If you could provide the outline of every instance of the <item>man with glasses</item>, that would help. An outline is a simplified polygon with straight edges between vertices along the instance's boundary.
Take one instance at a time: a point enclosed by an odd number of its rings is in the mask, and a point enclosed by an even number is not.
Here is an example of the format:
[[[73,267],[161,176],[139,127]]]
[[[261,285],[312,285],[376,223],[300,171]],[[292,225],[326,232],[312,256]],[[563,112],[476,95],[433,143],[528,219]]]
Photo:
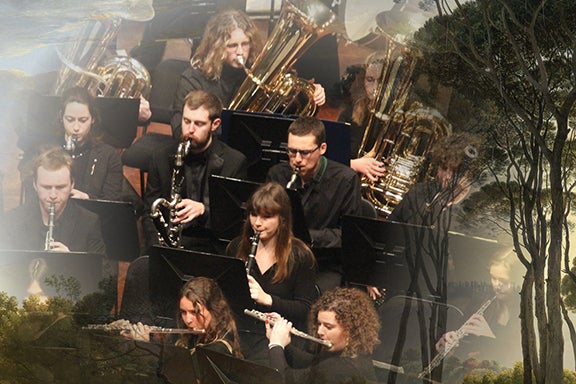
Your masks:
[[[361,215],[361,198],[359,177],[351,168],[326,158],[324,155],[327,149],[325,128],[322,121],[314,117],[301,117],[291,123],[288,129],[288,149],[289,163],[280,163],[274,166],[269,170],[268,179],[286,186],[297,168],[298,175],[292,187],[297,189],[301,195],[305,218],[310,231],[312,246],[319,261],[320,271],[318,284],[322,289],[339,285],[341,277],[341,268],[338,259],[341,242],[341,219],[343,215]]]

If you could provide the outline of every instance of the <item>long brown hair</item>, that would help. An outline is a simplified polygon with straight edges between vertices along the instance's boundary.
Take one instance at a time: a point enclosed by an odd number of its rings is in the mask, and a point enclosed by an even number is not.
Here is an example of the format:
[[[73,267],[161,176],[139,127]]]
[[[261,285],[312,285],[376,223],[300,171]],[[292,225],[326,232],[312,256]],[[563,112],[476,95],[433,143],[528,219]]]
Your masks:
[[[379,343],[378,336],[380,328],[380,323],[378,315],[371,300],[365,292],[355,288],[336,288],[323,294],[312,307],[309,316],[309,328],[312,335],[317,334],[318,328],[317,319],[319,311],[330,311],[335,313],[335,317],[338,324],[346,331],[348,338],[348,342],[342,353],[343,356],[352,357],[356,357],[360,354],[371,354],[375,346]]]
[[[230,38],[232,32],[238,28],[242,30],[250,40],[250,53],[246,65],[250,67],[263,47],[262,39],[258,29],[249,17],[245,13],[238,10],[228,10],[214,15],[207,23],[202,39],[191,62],[192,67],[198,68],[209,80],[219,80],[221,76],[226,47],[226,43]]]
[[[211,321],[205,329],[206,333],[201,339],[204,344],[210,343],[220,339],[224,339],[227,335],[231,336],[232,343],[233,355],[242,359],[239,342],[239,338],[235,321],[231,310],[221,290],[216,282],[210,278],[202,277],[194,277],[187,282],[181,289],[179,299],[185,297],[193,303],[196,310],[199,310],[199,304],[203,305],[211,314]],[[189,335],[183,335],[177,344],[189,345]],[[177,314],[177,323],[180,328],[187,328],[180,314]]]
[[[63,128],[63,119],[65,110],[68,104],[75,102],[84,105],[86,105],[93,120],[93,123],[87,135],[86,142],[99,142],[103,140],[103,134],[101,130],[101,117],[97,106],[95,97],[86,89],[78,86],[75,86],[64,91],[61,97],[59,119],[59,125]]]
[[[290,200],[284,188],[279,184],[275,182],[269,182],[260,186],[252,195],[246,204],[246,209],[249,214],[257,215],[259,214],[274,215],[279,214],[279,226],[277,234],[275,252],[277,268],[272,281],[274,283],[282,281],[289,276],[292,271],[293,265],[293,261],[290,257],[293,245],[292,218]],[[236,257],[247,260],[251,244],[250,238],[253,234],[253,230],[249,219],[246,219],[240,243]]]
[[[366,68],[374,64],[385,64],[386,56],[385,52],[381,51],[376,51],[367,56],[366,60],[361,72],[357,74],[350,88],[351,99],[353,107],[352,112],[352,122],[359,126],[363,126],[367,123],[366,119],[368,118],[371,101],[366,92],[364,84],[366,72]],[[384,79],[379,79],[380,83]]]

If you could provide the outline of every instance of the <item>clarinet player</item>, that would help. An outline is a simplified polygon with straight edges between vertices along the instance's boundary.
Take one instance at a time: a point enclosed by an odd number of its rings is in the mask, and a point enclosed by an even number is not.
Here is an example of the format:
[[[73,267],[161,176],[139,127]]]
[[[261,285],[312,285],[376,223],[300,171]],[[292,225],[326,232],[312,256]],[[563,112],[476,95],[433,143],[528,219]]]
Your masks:
[[[245,156],[218,140],[213,134],[221,124],[222,103],[218,97],[211,93],[201,90],[194,90],[187,95],[182,106],[181,142],[189,142],[188,149],[182,159],[178,174],[183,178],[177,181],[179,185],[174,185],[172,176],[175,165],[174,159],[179,143],[163,148],[155,153],[150,165],[145,196],[144,228],[148,246],[159,243],[158,230],[150,217],[152,204],[158,199],[163,198],[170,202],[174,189],[178,189],[179,200],[171,209],[169,216],[172,223],[183,225],[181,244],[184,248],[212,252],[216,251],[210,241],[209,202],[208,181],[211,175],[217,175],[243,179],[247,174],[247,162]]]
[[[262,312],[278,312],[298,325],[304,325],[310,307],[317,295],[315,285],[315,259],[307,245],[293,236],[290,200],[283,186],[272,181],[259,187],[245,205],[250,218],[245,221],[242,235],[232,241],[228,247],[227,254],[241,259],[250,264],[250,254],[254,251],[254,261],[251,265],[248,280],[251,298],[255,301],[255,309]],[[261,324],[250,321],[244,325],[253,332],[244,334],[243,344],[246,348],[245,356],[249,359],[263,363],[267,362],[267,343]],[[258,233],[258,242],[255,251],[253,245],[254,233]]]
[[[74,181],[71,174],[72,158],[62,147],[51,147],[38,155],[33,161],[33,185],[36,195],[27,200],[25,204],[7,213],[3,219],[0,243],[0,248],[24,250],[43,250],[65,252],[85,252],[105,254],[105,246],[102,239],[100,222],[98,216],[77,205],[70,197],[74,188]]]

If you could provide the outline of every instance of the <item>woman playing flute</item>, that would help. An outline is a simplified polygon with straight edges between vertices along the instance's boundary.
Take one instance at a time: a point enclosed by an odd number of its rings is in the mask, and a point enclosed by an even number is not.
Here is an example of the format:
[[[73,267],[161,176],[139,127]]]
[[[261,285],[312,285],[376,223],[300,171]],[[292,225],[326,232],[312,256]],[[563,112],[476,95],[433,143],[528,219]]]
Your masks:
[[[354,288],[337,288],[323,294],[312,307],[309,318],[310,334],[329,342],[332,346],[328,348],[324,347],[317,353],[309,353],[291,345],[290,332],[293,324],[284,318],[276,318],[273,328],[269,322],[266,327],[269,340],[270,365],[281,373],[286,383],[362,383],[377,380],[370,355],[378,341],[378,334],[380,326],[378,316],[370,299],[366,293]]]

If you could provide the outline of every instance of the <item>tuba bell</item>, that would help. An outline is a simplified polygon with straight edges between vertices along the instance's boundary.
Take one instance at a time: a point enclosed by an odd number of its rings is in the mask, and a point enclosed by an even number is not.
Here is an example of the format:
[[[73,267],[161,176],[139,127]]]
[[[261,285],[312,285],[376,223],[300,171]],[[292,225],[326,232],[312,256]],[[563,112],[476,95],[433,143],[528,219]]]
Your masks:
[[[85,88],[92,94],[96,96],[127,98],[136,98],[149,95],[151,88],[151,81],[150,74],[144,66],[133,58],[123,55],[115,55],[103,61],[108,48],[119,32],[122,18],[118,17],[113,17],[108,19],[84,22],[78,38],[64,45],[57,53],[64,66],[60,71],[53,91],[54,95],[59,95],[65,90],[74,86],[79,86]]]
[[[362,177],[362,195],[374,205],[380,216],[387,217],[403,198],[413,184],[421,180],[425,174],[427,166],[426,157],[435,142],[441,137],[451,133],[451,126],[436,110],[426,107],[419,103],[415,103],[406,111],[404,110],[412,84],[411,78],[416,62],[416,57],[402,44],[396,42],[389,38],[383,59],[379,85],[376,91],[376,96],[370,104],[368,118],[363,137],[357,157],[372,157],[384,163],[384,175],[373,182],[367,176]]]
[[[326,35],[337,31],[336,15],[326,6],[318,0],[307,1],[297,0],[288,0],[283,2],[280,17],[262,51],[256,59],[251,68],[245,68],[247,76],[228,108],[253,112],[289,113],[303,115],[314,115],[316,107],[313,101],[314,86],[307,81],[297,77],[292,67],[305,51],[320,38]]]

